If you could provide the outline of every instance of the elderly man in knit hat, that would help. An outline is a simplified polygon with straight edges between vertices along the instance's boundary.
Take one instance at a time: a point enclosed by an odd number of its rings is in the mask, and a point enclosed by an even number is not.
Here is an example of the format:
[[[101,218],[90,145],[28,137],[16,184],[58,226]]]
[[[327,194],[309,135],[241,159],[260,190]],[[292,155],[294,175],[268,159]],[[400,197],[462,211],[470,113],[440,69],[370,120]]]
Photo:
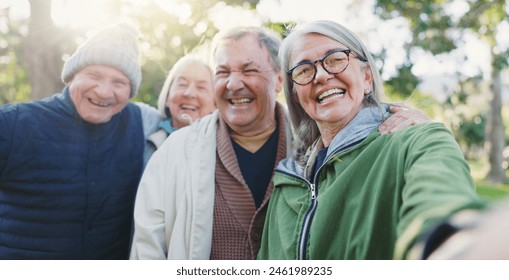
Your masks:
[[[158,112],[150,107],[130,103],[129,99],[137,93],[141,80],[137,31],[129,25],[118,25],[101,30],[84,43],[64,64],[62,78],[66,85],[61,93],[39,101],[4,106],[0,108],[0,259],[127,259],[130,241],[133,206],[138,183],[143,169],[145,136],[157,129]]]

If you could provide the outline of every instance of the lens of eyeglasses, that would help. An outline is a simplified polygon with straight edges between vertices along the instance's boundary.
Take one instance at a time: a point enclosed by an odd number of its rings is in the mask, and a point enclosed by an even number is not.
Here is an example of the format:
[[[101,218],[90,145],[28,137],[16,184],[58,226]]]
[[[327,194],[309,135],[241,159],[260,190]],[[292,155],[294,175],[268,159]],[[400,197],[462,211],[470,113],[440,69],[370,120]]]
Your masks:
[[[336,74],[340,73],[346,69],[349,63],[348,52],[342,51],[337,51],[329,54],[314,63],[310,62],[301,64],[293,69],[291,73],[291,78],[294,82],[298,84],[303,85],[310,83],[314,78],[317,70],[315,63],[320,61],[327,72],[331,74]]]
[[[326,71],[332,74],[336,74],[341,72],[345,70],[348,65],[349,59],[348,61],[348,56],[346,52],[334,52],[330,54],[323,58],[323,65]]]
[[[306,63],[298,66],[294,68],[291,74],[291,76],[292,80],[298,84],[299,84],[303,85],[308,83],[312,80],[313,80],[315,73],[316,72],[314,64],[310,63]]]

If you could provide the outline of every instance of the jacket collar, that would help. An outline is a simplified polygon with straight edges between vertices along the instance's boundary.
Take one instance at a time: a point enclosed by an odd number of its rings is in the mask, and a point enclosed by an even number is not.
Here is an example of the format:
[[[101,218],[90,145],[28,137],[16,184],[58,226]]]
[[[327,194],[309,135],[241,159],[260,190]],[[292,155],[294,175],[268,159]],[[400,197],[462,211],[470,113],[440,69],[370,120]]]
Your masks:
[[[159,128],[162,129],[169,135],[178,129],[173,127],[171,121],[173,120],[170,118],[166,118],[168,119],[162,120],[159,124]]]
[[[66,86],[63,90],[61,94],[57,95],[57,99],[61,105],[61,108],[68,114],[74,118],[72,119],[81,120],[81,118],[79,115],[73,102],[70,95],[69,86]]]
[[[387,118],[389,106],[384,104],[383,107],[370,107],[362,108],[348,125],[335,135],[328,149],[324,163],[337,154],[359,144],[383,122]],[[310,148],[306,151],[306,164],[304,167],[300,165],[291,157],[280,162],[277,168],[278,170],[296,175],[305,178],[309,178],[318,153],[323,146],[321,138],[318,138]]]

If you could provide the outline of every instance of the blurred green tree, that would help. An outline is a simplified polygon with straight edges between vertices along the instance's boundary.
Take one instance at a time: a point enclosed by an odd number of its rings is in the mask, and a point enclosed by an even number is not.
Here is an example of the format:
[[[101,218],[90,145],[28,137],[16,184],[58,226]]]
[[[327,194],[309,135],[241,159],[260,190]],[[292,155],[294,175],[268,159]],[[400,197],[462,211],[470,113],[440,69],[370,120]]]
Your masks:
[[[413,48],[420,48],[428,51],[435,55],[450,52],[458,47],[464,34],[471,33],[475,34],[490,46],[492,70],[490,74],[489,107],[486,116],[485,137],[488,156],[489,170],[486,179],[495,184],[499,184],[508,181],[503,164],[503,152],[505,145],[505,131],[501,113],[502,107],[502,83],[501,72],[508,64],[508,50],[501,50],[497,44],[496,37],[500,23],[509,21],[506,11],[506,0],[464,0],[469,9],[464,15],[458,18],[453,17],[450,12],[454,0],[401,1],[387,0],[376,0],[376,10],[383,20],[402,16],[407,19],[414,39],[406,45],[406,50],[409,51]],[[406,66],[411,65],[411,60]]]
[[[22,51],[22,40],[23,36],[22,32],[26,30],[27,20],[21,19],[11,19],[9,9],[0,10],[0,75],[0,105],[3,104],[30,100],[30,87],[27,81],[27,73],[24,66]]]
[[[131,22],[138,26],[141,34],[142,50],[142,68],[143,80],[136,100],[155,105],[160,90],[169,71],[178,58],[187,53],[199,50],[203,52],[204,58],[208,59],[207,44],[217,31],[209,16],[209,11],[220,2],[234,6],[239,6],[245,9],[254,9],[259,1],[230,0],[226,1],[210,0],[178,0],[169,2],[152,0],[134,3],[129,0],[120,0],[116,1],[103,1],[103,10],[109,11],[111,17],[119,21]],[[82,28],[62,27],[55,26],[51,18],[52,0],[29,0],[31,15],[29,19],[17,21],[10,19],[8,8],[0,10],[2,14],[1,22],[5,27],[0,29],[0,70],[0,88],[4,94],[1,95],[0,104],[38,99],[51,95],[64,87],[59,77],[63,62],[75,49],[78,43],[84,40],[88,31]]]

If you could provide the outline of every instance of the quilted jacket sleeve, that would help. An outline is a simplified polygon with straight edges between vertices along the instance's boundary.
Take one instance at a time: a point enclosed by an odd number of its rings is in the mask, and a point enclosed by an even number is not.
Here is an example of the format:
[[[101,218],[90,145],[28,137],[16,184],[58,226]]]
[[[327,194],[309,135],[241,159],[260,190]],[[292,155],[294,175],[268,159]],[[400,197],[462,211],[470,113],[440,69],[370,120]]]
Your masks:
[[[12,142],[13,129],[14,129],[17,116],[17,107],[14,105],[5,105],[2,107],[0,107],[0,180],[3,173],[9,154],[11,148]]]

